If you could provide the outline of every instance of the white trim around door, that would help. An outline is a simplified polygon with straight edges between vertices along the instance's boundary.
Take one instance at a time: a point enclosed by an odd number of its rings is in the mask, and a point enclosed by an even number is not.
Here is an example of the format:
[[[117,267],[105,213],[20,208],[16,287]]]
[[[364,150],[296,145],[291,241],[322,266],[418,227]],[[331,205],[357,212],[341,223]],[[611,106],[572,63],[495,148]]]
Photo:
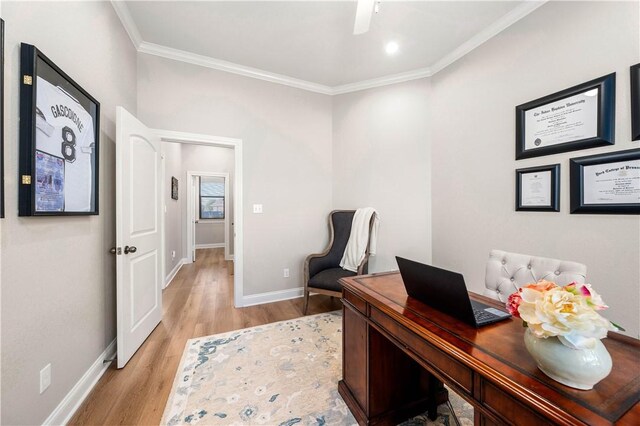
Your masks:
[[[243,172],[242,167],[243,163],[242,146],[242,140],[233,138],[222,137],[198,134],[155,129],[152,131],[160,137],[160,141],[177,143],[224,147],[234,149],[234,183],[233,188],[234,216],[233,220],[234,226],[234,231],[231,236],[234,241],[234,253],[233,257],[234,263],[234,305],[242,308],[244,295],[243,286]],[[162,229],[164,233],[164,215],[162,215]],[[164,254],[165,250],[163,239],[162,253]]]

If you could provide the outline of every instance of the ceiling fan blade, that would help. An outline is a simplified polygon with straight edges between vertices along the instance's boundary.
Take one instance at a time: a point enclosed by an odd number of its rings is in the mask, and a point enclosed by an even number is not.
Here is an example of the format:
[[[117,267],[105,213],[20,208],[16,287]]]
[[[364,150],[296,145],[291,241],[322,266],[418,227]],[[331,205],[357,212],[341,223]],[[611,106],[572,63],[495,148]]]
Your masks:
[[[356,35],[364,33],[368,31],[369,29],[375,3],[376,0],[358,0],[353,34]]]

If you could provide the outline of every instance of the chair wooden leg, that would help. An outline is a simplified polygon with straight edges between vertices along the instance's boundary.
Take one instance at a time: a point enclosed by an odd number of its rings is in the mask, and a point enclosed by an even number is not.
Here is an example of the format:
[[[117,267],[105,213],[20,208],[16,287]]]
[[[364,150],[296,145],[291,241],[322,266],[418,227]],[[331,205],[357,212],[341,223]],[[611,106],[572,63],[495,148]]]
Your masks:
[[[309,296],[309,292],[307,288],[305,288],[304,293],[304,300],[303,311],[303,315],[307,315],[308,304]]]

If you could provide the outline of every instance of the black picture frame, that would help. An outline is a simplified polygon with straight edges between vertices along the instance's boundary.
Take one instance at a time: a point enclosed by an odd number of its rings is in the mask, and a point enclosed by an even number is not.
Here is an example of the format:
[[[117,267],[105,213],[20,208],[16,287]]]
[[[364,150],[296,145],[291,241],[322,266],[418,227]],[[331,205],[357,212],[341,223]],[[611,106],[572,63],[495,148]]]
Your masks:
[[[99,214],[99,201],[100,103],[62,70],[51,60],[33,45],[21,43],[20,103],[20,126],[18,212],[20,216],[74,216]]]
[[[640,148],[630,150],[620,151],[577,158],[570,159],[570,207],[571,213],[583,214],[584,213],[607,214],[640,214],[640,202],[636,203],[593,203],[585,202],[585,167],[592,166],[604,166],[599,170],[594,170],[595,175],[606,173],[620,173],[619,168],[616,168],[615,163],[634,161],[640,162]],[[640,190],[640,177],[638,177],[638,181],[634,183],[631,179],[631,185],[639,185],[638,190]],[[624,181],[616,186],[627,185]],[[607,164],[612,164],[611,168],[606,167]],[[631,186],[632,190],[636,186]]]
[[[5,21],[0,18],[0,218],[5,218],[5,193],[4,170],[4,134],[5,130],[4,121],[4,75],[5,37]]]
[[[178,200],[178,179],[172,176],[171,179],[171,198],[174,200]]]
[[[548,165],[517,169],[515,174],[516,194],[516,200],[515,211],[530,211],[553,212],[560,212],[560,164],[554,164],[552,165]],[[543,172],[551,172],[549,184],[550,202],[548,205],[524,205],[522,198],[522,179],[524,174],[537,174]]]
[[[630,80],[631,94],[631,120],[632,140],[636,141],[640,139],[640,63],[630,66],[630,74],[631,82]]]
[[[516,160],[547,155],[607,145],[613,145],[615,141],[615,90],[616,74],[612,73],[595,79],[520,105],[516,107]],[[596,88],[598,92],[596,136],[577,140],[572,140],[565,142],[537,148],[526,148],[526,112],[534,108],[542,107],[546,105],[590,91]],[[535,144],[540,143],[537,138]]]

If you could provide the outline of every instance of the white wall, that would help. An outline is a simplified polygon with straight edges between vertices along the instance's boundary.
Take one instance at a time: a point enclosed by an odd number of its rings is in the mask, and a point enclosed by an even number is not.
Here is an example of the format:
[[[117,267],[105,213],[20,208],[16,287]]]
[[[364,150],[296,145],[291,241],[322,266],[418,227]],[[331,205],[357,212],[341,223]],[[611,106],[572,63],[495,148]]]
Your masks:
[[[377,255],[370,258],[370,272],[398,269],[394,256],[399,255],[425,262],[431,262],[431,236],[430,121],[431,88],[428,78],[400,84],[337,96],[333,100],[333,209],[351,209],[370,206],[376,208],[380,215],[380,224]]]
[[[196,246],[219,245],[225,243],[224,226],[225,220],[200,220],[195,227]]]
[[[588,279],[611,307],[604,315],[627,328],[629,334],[637,337],[640,329],[640,221],[638,216],[610,215],[569,215],[569,158],[640,147],[639,143],[630,141],[629,65],[640,62],[638,2],[549,2],[534,12],[432,78],[433,124],[433,259],[435,264],[464,273],[468,286],[475,291],[483,290],[485,264],[491,248],[576,261],[587,264]],[[585,150],[515,161],[515,106],[609,73],[617,71],[616,146]],[[561,213],[515,212],[514,169],[561,162]]]
[[[164,275],[166,279],[187,254],[184,247],[183,240],[183,229],[187,216],[186,204],[187,192],[187,184],[186,179],[183,175],[182,158],[182,144],[161,142],[161,149],[164,156],[165,173],[164,174],[165,178],[163,183],[164,189],[164,198],[166,207],[165,220],[165,266]],[[172,176],[178,180],[178,200],[171,199],[171,186]],[[173,258],[172,252],[176,252]]]
[[[331,115],[331,97],[144,54],[138,55],[138,116],[149,127],[237,138],[242,139],[243,146],[244,190],[244,295],[296,288],[302,285],[302,263],[307,254],[321,250],[327,242],[326,217],[332,206],[331,183],[332,176]],[[264,204],[264,214],[251,214],[253,203]],[[283,278],[282,268],[291,268],[291,278]]]
[[[5,160],[6,218],[2,220],[1,252],[2,256],[1,354],[2,424],[41,424],[115,337],[115,258],[107,252],[115,243],[115,161],[115,105],[122,105],[131,112],[136,113],[136,52],[109,2],[3,2],[2,17],[6,21],[5,108]],[[88,217],[17,218],[19,84],[19,42],[34,44],[101,102],[100,157],[100,215]],[[52,384],[43,394],[39,394],[39,371],[48,363],[52,363]]]

